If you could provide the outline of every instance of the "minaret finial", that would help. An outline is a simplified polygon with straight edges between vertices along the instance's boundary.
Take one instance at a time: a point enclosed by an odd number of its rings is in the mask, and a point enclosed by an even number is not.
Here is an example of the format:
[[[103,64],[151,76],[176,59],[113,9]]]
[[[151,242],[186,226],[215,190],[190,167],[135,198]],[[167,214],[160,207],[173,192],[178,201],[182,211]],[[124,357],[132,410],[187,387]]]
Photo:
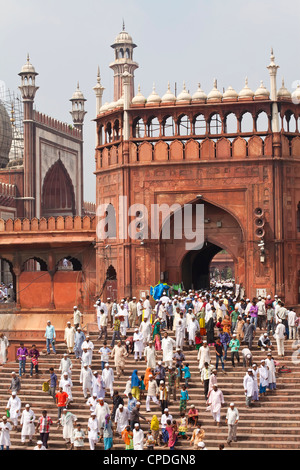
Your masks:
[[[123,17],[123,31],[125,31],[125,21]]]

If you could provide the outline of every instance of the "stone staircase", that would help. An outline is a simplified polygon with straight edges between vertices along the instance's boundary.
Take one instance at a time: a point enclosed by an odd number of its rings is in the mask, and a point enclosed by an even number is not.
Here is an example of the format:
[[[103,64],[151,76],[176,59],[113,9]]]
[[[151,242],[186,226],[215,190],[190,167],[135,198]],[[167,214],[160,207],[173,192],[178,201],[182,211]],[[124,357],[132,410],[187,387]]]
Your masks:
[[[277,374],[277,390],[264,397],[251,409],[246,409],[243,387],[243,378],[247,370],[241,365],[232,368],[230,360],[225,363],[225,375],[219,365],[218,384],[223,393],[226,402],[221,414],[221,426],[217,429],[210,412],[206,411],[203,387],[200,380],[196,350],[190,350],[187,346],[184,351],[186,362],[190,363],[191,377],[189,389],[190,400],[186,408],[193,404],[198,408],[202,427],[205,431],[205,442],[208,450],[216,450],[220,444],[225,444],[225,448],[229,448],[226,442],[227,430],[225,419],[227,408],[232,400],[236,405],[240,414],[238,429],[238,442],[231,444],[230,448],[238,450],[294,450],[299,449],[298,437],[300,428],[300,396],[298,392],[300,384],[300,364],[292,362],[292,355],[295,351],[292,341],[285,341],[286,356],[278,359],[276,346],[274,352],[275,360],[291,368],[293,373],[285,374]],[[57,418],[57,408],[51,396],[42,391],[42,383],[49,378],[49,367],[53,366],[59,379],[59,363],[66,348],[64,344],[56,344],[57,354],[46,355],[44,350],[39,362],[40,376],[29,376],[29,364],[27,364],[27,375],[21,378],[22,386],[18,395],[22,402],[22,412],[26,403],[30,404],[38,419],[41,415],[41,411],[45,409],[56,424]],[[71,355],[73,366],[72,377],[74,402],[70,408],[86,430],[89,414],[79,381],[80,371],[80,361]],[[0,368],[0,417],[5,413],[5,408],[10,395],[9,388],[12,370],[18,372],[18,363],[10,362]],[[144,361],[136,363],[132,354],[126,360],[125,374],[115,382],[115,389],[123,396],[126,382],[134,369],[138,369],[139,375],[144,374],[146,369]],[[62,429],[55,424],[50,429],[49,450],[65,450],[66,446],[62,436]],[[104,341],[97,341],[98,333],[90,332],[91,339],[95,345],[92,370],[101,370],[99,350]],[[20,425],[17,431],[11,431],[11,450],[33,449],[28,446],[21,446]],[[151,402],[151,413],[145,413],[145,398],[141,406],[141,413],[149,420],[154,413],[160,418],[160,410]],[[168,407],[175,420],[180,423],[179,408],[179,398],[175,403],[171,402]],[[259,365],[261,359],[266,358],[266,354],[256,347],[257,341],[254,341],[253,351],[254,361]],[[114,437],[114,450],[123,450],[125,445],[119,437]],[[179,439],[176,449],[191,449],[187,441]],[[213,365],[215,360],[214,350],[211,346],[211,355]],[[142,429],[147,432],[148,425],[141,421]],[[108,394],[105,400],[110,406],[112,402]],[[103,443],[97,445],[96,450],[103,450]],[[39,433],[34,436],[34,444],[39,438]],[[84,448],[89,449],[88,438]],[[109,331],[108,346],[112,336]],[[258,329],[256,339],[261,334]],[[132,329],[127,333],[132,335]],[[114,368],[113,360],[110,365]],[[161,359],[161,352],[157,358]]]

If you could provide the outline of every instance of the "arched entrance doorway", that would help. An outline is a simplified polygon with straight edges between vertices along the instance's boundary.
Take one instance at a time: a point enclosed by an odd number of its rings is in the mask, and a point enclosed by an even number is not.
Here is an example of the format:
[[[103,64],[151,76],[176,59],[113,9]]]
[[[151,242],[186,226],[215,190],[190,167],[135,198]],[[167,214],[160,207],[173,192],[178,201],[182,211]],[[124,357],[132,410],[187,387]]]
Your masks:
[[[215,257],[225,250],[230,258],[230,263],[236,282],[240,283],[244,283],[244,277],[245,273],[244,266],[244,244],[242,227],[237,219],[229,212],[221,207],[206,201],[202,197],[201,202],[204,206],[204,243],[201,249],[187,249],[186,239],[183,230],[181,239],[174,230],[173,216],[170,217],[170,239],[165,239],[161,238],[160,255],[160,272],[164,274],[169,285],[176,285],[182,282],[185,290],[192,288],[196,290],[204,289],[210,287],[210,266]],[[192,227],[196,227],[196,221],[193,214]],[[199,204],[198,201],[191,204]]]
[[[209,288],[210,284],[210,264],[215,255],[222,251],[222,248],[214,244],[209,242],[205,242],[203,247],[201,250],[188,252],[184,259],[182,263],[182,280],[185,290],[189,289],[193,289],[197,290],[202,289]]]

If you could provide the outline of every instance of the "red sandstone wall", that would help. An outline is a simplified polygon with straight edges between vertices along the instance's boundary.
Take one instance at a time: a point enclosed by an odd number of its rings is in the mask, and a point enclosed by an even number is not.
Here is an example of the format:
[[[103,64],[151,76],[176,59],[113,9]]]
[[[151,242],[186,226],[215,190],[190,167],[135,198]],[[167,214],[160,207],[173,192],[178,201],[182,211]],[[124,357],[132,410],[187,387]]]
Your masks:
[[[82,303],[83,294],[82,277],[82,273],[74,271],[67,272],[63,271],[58,271],[54,276],[54,300],[56,309],[63,309],[70,308],[72,312],[74,306]]]
[[[24,272],[20,274],[19,287],[19,292],[21,308],[49,308],[51,291],[51,281],[50,276],[48,272]]]

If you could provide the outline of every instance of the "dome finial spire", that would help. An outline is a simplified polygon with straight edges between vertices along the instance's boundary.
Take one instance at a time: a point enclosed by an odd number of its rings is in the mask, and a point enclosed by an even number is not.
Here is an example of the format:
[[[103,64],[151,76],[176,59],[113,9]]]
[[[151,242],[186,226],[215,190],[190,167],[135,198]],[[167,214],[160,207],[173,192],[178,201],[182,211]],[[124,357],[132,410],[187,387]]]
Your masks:
[[[123,23],[122,30],[125,31],[125,21],[123,17]]]

